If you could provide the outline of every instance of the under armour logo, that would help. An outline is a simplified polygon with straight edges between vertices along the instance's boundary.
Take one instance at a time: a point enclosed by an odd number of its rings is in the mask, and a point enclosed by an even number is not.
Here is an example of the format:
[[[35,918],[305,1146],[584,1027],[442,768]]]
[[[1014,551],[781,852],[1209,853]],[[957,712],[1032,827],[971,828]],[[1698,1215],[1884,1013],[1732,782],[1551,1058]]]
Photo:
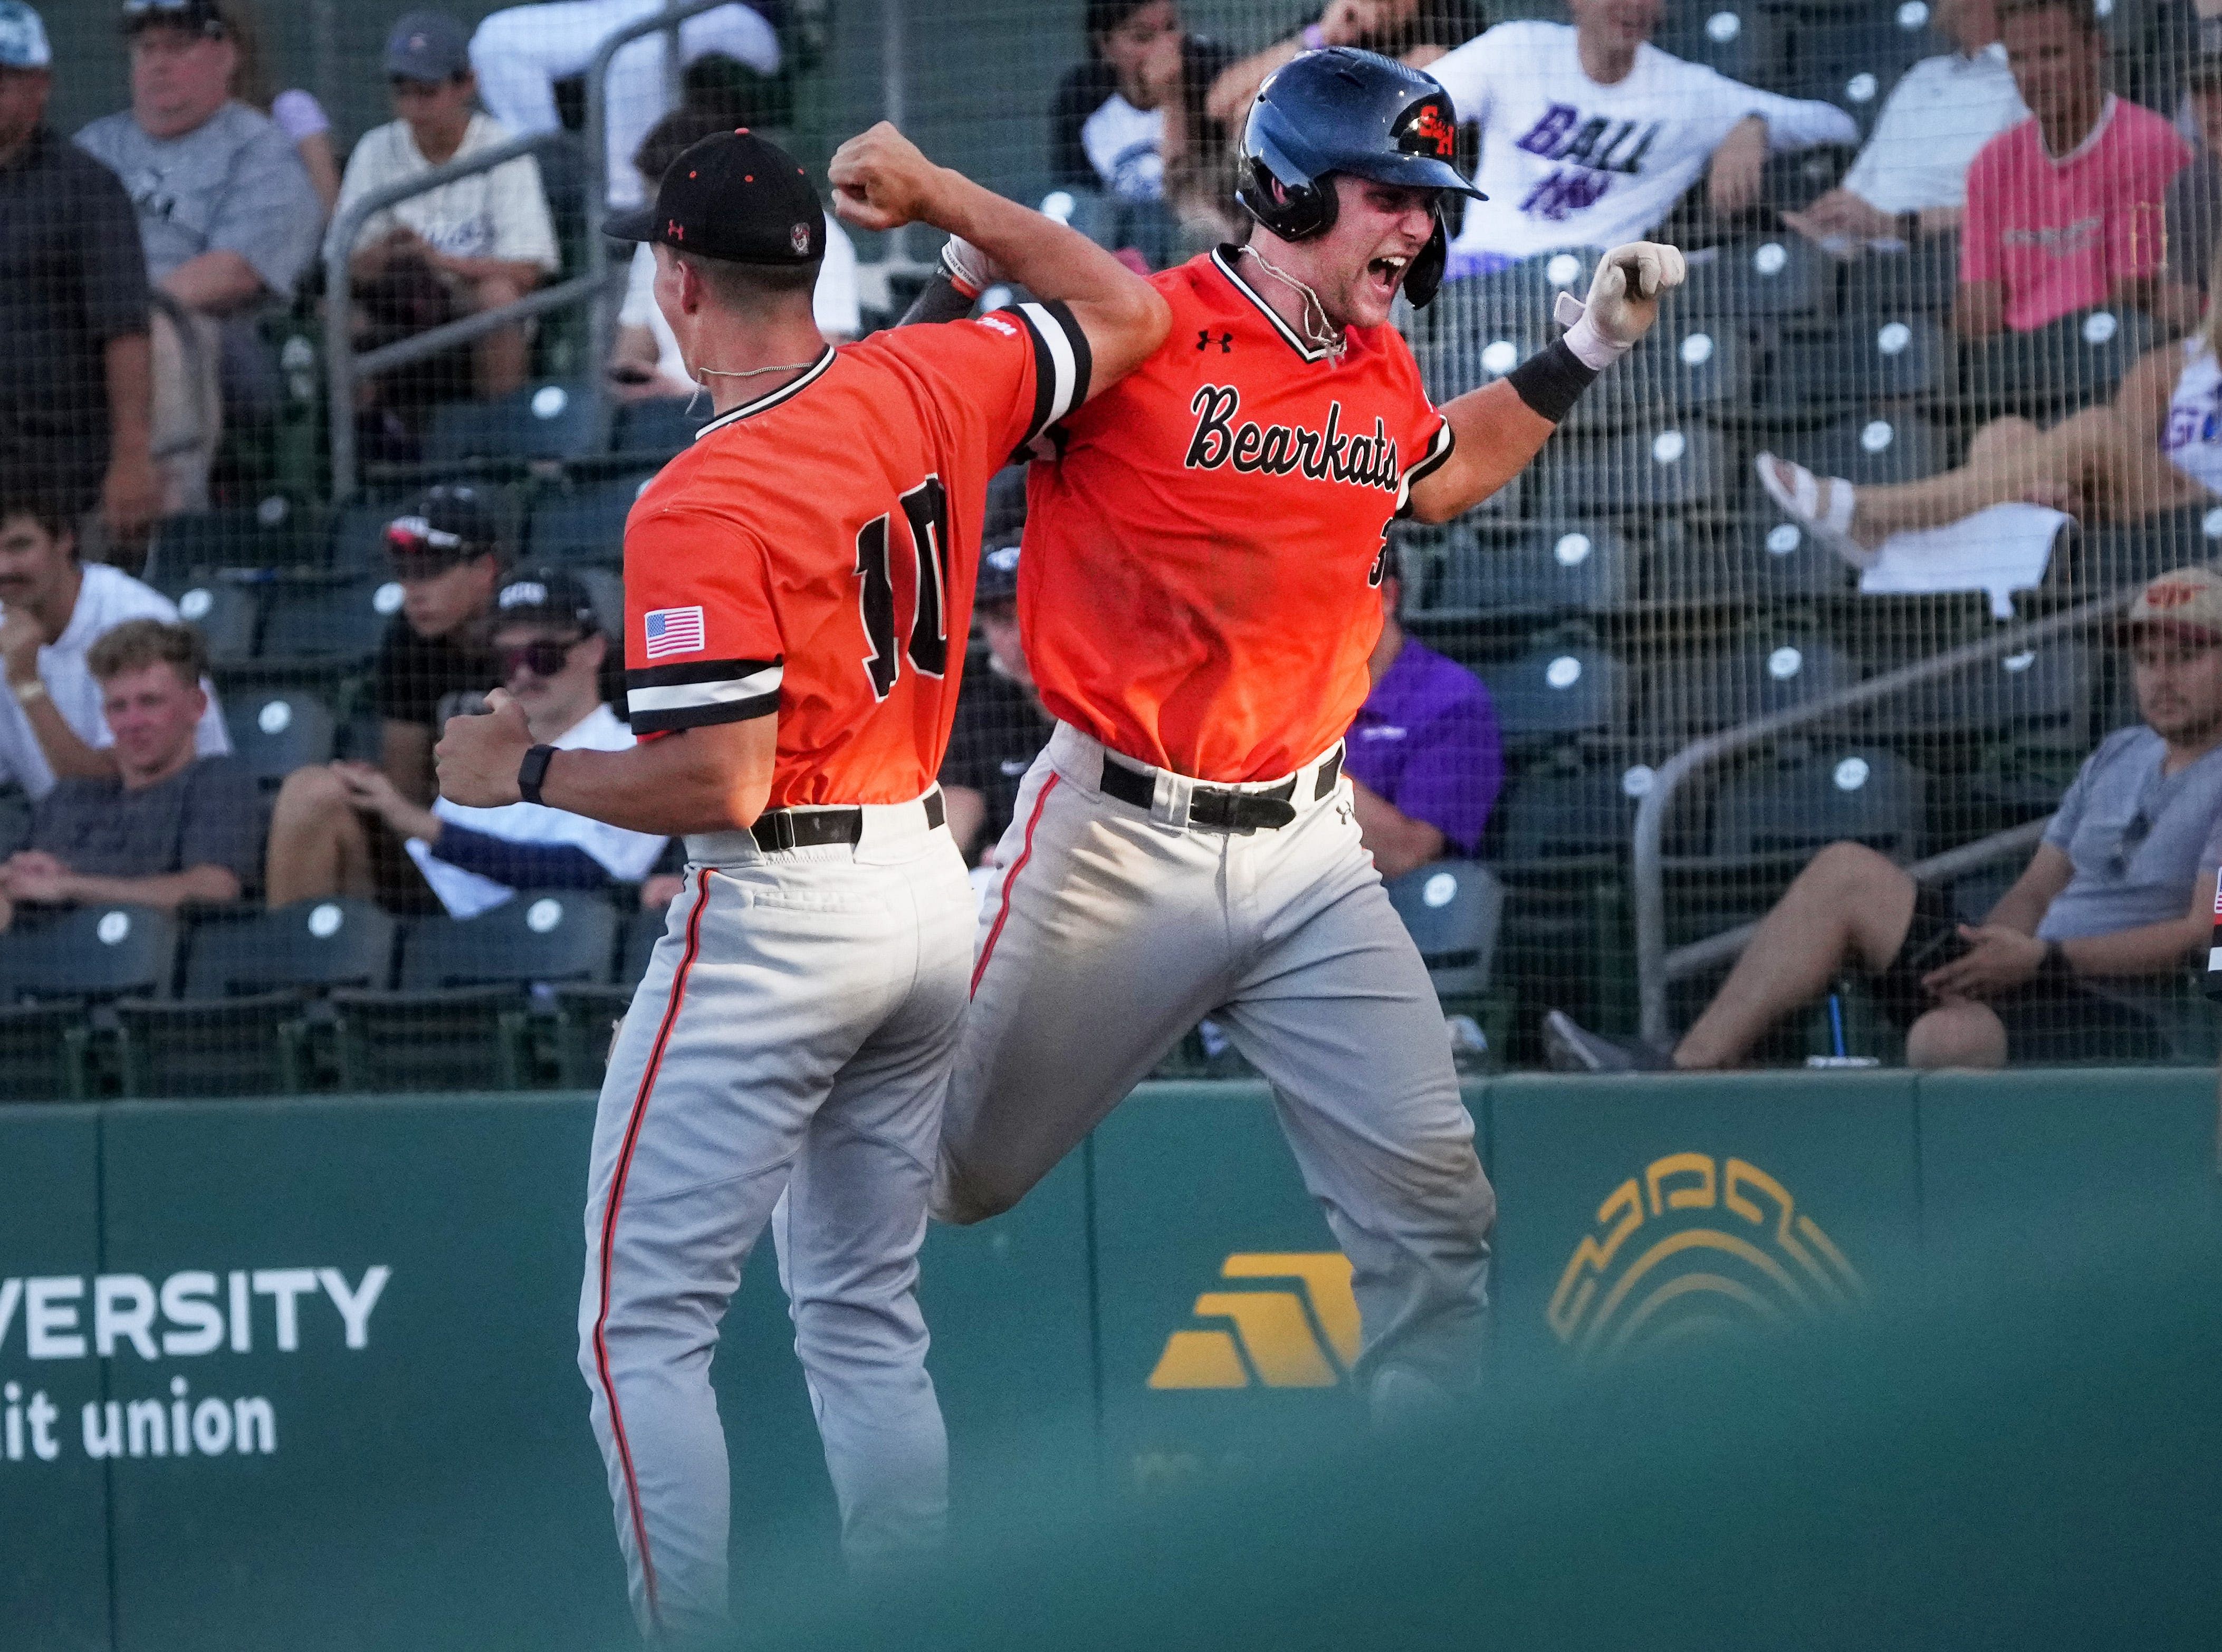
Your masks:
[[[1211,330],[1205,328],[1199,330],[1196,349],[1201,352],[1207,349],[1214,341]],[[1232,331],[1222,331],[1218,336],[1217,341],[1222,353],[1231,353],[1232,344]]]
[[[667,234],[673,241],[683,242],[685,236],[685,229],[674,219],[667,219]]]

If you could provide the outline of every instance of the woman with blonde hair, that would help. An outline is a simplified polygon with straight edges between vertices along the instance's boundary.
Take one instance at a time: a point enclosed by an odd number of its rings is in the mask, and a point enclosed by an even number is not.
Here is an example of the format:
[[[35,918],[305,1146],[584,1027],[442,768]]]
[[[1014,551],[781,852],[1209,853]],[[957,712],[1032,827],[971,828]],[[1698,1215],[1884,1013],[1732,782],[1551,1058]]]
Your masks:
[[[2149,351],[2123,379],[2112,402],[2084,409],[2046,430],[2018,416],[1994,419],[1976,433],[1962,467],[1913,483],[1858,487],[1762,452],[1754,462],[1761,484],[1779,508],[1857,568],[1871,567],[1884,540],[1897,533],[1944,525],[2002,503],[2024,501],[2063,510],[2084,523],[2126,522],[2222,495],[2222,305],[2215,305],[2195,334]]]

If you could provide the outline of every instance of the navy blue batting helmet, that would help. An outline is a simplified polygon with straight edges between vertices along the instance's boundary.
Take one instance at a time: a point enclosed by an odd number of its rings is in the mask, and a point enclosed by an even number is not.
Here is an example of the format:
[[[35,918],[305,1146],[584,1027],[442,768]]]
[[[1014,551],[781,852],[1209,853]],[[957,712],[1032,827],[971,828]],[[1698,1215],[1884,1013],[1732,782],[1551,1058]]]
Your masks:
[[[1397,185],[1458,192],[1486,199],[1453,166],[1456,116],[1450,97],[1433,77],[1375,53],[1346,47],[1302,53],[1270,76],[1260,88],[1244,126],[1240,149],[1236,198],[1257,222],[1284,239],[1296,241],[1325,233],[1335,222],[1336,196],[1328,176],[1345,173]],[[1440,212],[1434,234],[1405,276],[1404,291],[1414,305],[1426,305],[1441,281],[1448,244]]]

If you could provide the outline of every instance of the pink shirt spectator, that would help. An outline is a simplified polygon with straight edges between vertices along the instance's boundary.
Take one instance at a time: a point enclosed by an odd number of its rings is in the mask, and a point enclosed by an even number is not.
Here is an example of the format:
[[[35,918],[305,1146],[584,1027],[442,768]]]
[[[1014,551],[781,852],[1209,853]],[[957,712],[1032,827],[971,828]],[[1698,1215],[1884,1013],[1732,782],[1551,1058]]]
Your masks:
[[[2005,324],[2016,331],[2033,330],[2058,317],[2105,302],[2114,280],[2156,273],[2164,260],[2163,201],[2168,182],[2190,160],[2191,150],[2163,116],[2109,94],[2095,129],[2076,149],[2057,160],[2047,154],[2037,120],[2030,117],[1992,139],[1979,151],[1968,172],[1960,278],[1963,283],[2004,282]]]

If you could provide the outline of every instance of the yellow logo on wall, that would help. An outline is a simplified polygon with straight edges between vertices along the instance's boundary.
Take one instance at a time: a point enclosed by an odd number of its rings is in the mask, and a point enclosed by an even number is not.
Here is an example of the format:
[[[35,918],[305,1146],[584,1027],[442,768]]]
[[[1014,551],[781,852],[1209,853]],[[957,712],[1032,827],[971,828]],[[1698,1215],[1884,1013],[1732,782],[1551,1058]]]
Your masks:
[[[1551,1329],[1583,1361],[1616,1359],[1638,1348],[1705,1335],[1737,1323],[1766,1322],[1840,1311],[1866,1299],[1866,1285],[1837,1247],[1776,1179],[1742,1159],[1716,1159],[1691,1151],[1663,1156],[1614,1190],[1597,1210],[1597,1230],[1582,1240],[1564,1269],[1546,1310]]]
[[[1221,1272],[1224,1279],[1292,1281],[1300,1290],[1249,1289],[1203,1293],[1192,1310],[1197,1318],[1228,1321],[1227,1327],[1173,1331],[1147,1383],[1152,1389],[1240,1389],[1256,1380],[1269,1387],[1329,1387],[1336,1385],[1359,1356],[1361,1320],[1351,1284],[1352,1265],[1342,1253],[1238,1253],[1228,1256]]]

